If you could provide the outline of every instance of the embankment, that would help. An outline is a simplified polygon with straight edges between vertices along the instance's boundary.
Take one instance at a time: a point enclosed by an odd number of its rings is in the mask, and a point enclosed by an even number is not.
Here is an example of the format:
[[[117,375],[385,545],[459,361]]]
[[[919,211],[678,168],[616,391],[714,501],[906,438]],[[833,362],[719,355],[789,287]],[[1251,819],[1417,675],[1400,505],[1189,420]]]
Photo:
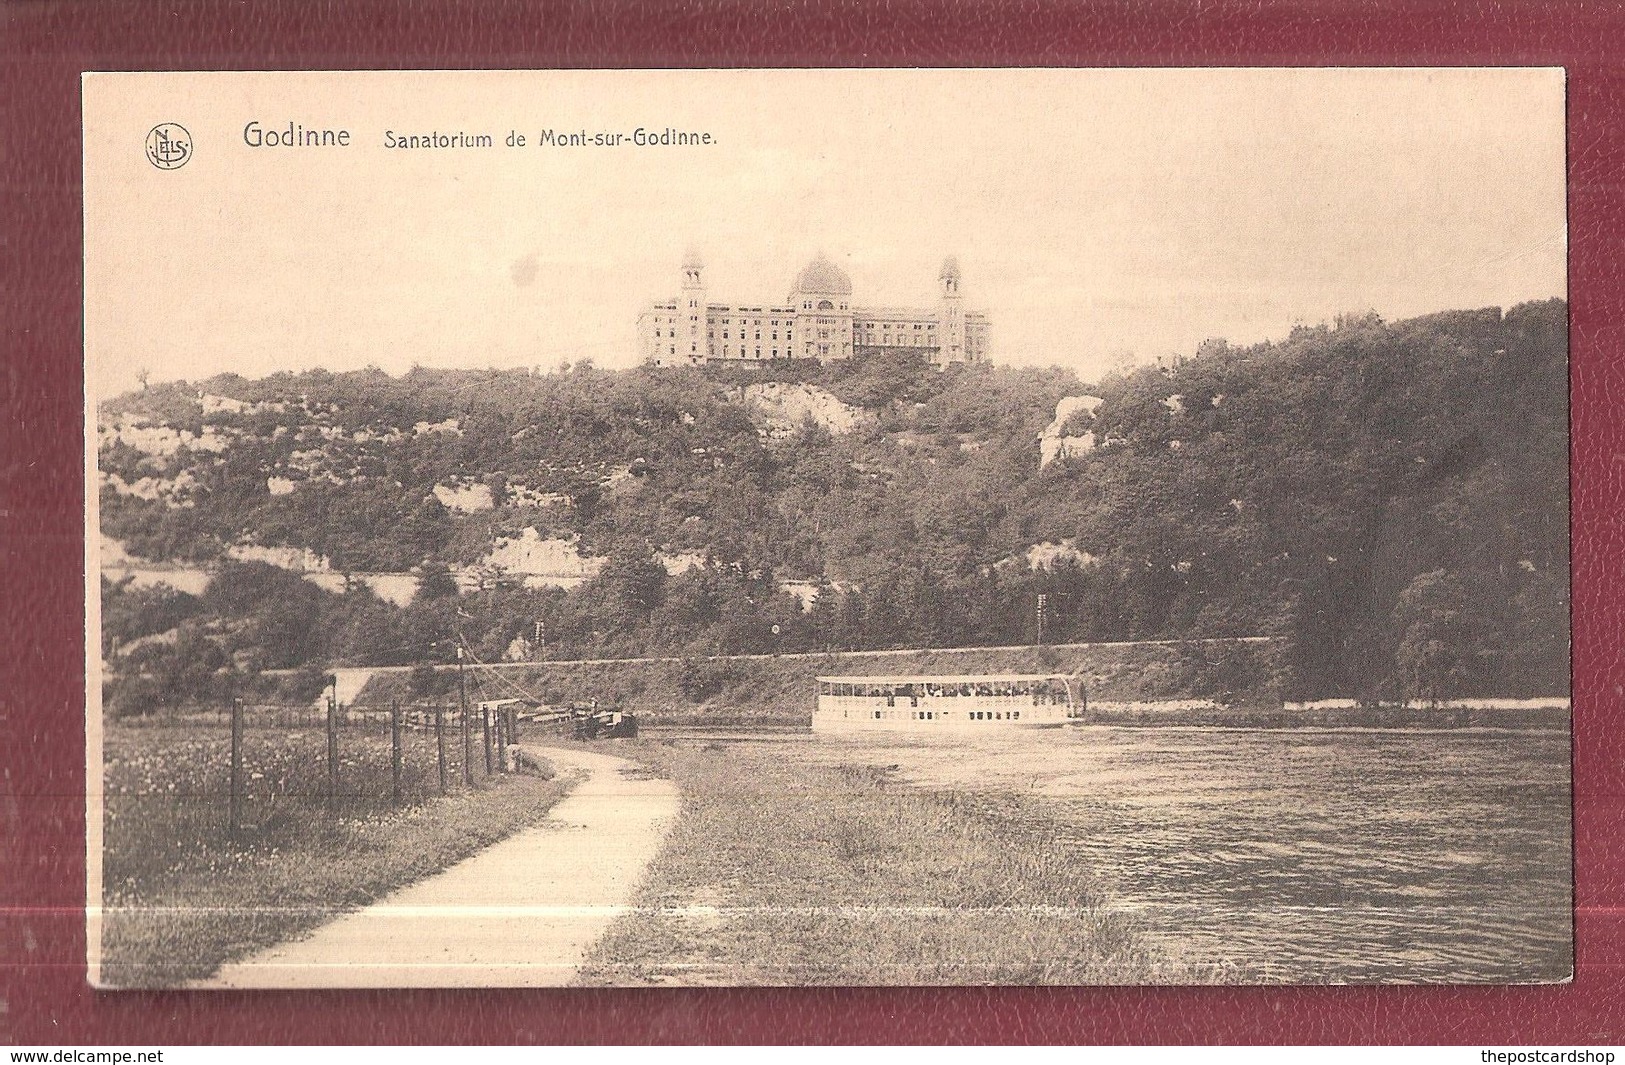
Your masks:
[[[586,703],[617,705],[654,723],[723,725],[806,722],[811,717],[818,676],[1015,673],[1052,673],[1076,676],[1077,690],[1095,698],[1147,701],[1212,696],[1216,682],[1258,674],[1267,644],[1261,641],[1216,640],[857,652],[799,655],[526,663],[468,670],[471,700],[526,696],[549,704]],[[374,674],[356,699],[357,705],[420,701],[421,694],[411,691],[406,670],[393,670]]]
[[[1568,729],[1570,718],[1568,698],[1545,699],[1494,699],[1447,701],[1438,705],[1364,705],[1351,700],[1328,700],[1279,706],[1221,705],[1210,700],[1091,700],[1084,713],[1084,723],[1130,727],[1197,727],[1257,729],[1294,728],[1360,728],[1383,729],[1452,728]]]

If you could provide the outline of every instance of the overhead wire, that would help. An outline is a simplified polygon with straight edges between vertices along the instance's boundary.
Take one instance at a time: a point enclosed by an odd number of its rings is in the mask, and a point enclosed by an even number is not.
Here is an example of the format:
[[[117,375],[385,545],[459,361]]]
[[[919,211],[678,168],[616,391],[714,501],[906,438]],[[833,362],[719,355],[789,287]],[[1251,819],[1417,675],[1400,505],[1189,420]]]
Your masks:
[[[460,647],[464,652],[477,666],[525,699],[542,706],[548,705],[547,700],[541,698],[512,681],[489,664],[484,662],[473,652],[459,626],[454,630]]]

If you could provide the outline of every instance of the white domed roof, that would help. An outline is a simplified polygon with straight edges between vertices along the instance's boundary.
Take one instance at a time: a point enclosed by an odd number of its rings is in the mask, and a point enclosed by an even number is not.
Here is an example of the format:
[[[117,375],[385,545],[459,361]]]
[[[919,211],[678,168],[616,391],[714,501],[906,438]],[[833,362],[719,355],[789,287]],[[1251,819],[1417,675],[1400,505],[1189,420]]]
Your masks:
[[[944,261],[939,276],[939,280],[961,280],[961,275],[958,261],[956,256],[948,256]]]
[[[852,286],[849,276],[838,266],[821,253],[797,275],[793,291],[826,295],[851,296]]]

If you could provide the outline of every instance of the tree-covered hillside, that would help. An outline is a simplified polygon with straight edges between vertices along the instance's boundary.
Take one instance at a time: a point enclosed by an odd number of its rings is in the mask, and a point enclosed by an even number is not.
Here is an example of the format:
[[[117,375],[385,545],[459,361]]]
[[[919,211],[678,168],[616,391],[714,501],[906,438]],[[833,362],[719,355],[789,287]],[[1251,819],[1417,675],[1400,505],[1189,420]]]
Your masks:
[[[1046,642],[1266,634],[1280,637],[1258,664],[1212,681],[1213,689],[1282,696],[1554,693],[1567,686],[1566,305],[1552,301],[1397,322],[1357,317],[1243,349],[1212,342],[1186,360],[1086,384],[1069,373],[967,365],[946,371],[887,358],[826,367],[787,362],[750,375],[683,370],[439,371],[282,374],[252,382],[231,375],[127,395],[101,408],[102,530],[136,557],[220,567],[201,598],[111,584],[104,593],[104,648],[116,668],[172,700],[202,684],[200,670],[430,660],[459,638],[486,657],[720,653],[1037,642],[1041,593]],[[418,572],[417,599],[392,607],[357,582],[338,594],[244,557],[243,548],[291,548],[342,573]],[[495,562],[492,547],[525,536],[567,543],[596,565],[578,588],[526,587]],[[1059,430],[1076,444],[1041,466],[1039,440],[1064,397],[1088,396]],[[825,405],[786,423],[786,398]],[[763,405],[763,382],[784,382],[789,389]]]

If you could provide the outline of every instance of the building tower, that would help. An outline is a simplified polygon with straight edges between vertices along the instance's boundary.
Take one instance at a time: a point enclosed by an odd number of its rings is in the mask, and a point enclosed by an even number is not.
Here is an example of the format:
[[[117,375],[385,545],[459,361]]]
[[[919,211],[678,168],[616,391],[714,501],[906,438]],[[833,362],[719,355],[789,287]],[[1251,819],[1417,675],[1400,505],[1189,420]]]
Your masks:
[[[677,332],[684,341],[678,351],[695,364],[706,362],[710,354],[708,340],[708,304],[702,276],[704,265],[697,252],[690,248],[682,264],[682,290],[679,297],[676,316],[680,324]]]
[[[944,261],[939,277],[940,291],[938,317],[938,334],[939,348],[937,360],[942,365],[967,361],[964,308],[960,289],[961,281],[960,269],[956,257],[950,256]]]
[[[847,359],[852,356],[853,339],[852,284],[845,272],[821,253],[799,273],[793,284],[788,300],[795,317],[793,354],[800,358],[815,358],[822,362]]]

